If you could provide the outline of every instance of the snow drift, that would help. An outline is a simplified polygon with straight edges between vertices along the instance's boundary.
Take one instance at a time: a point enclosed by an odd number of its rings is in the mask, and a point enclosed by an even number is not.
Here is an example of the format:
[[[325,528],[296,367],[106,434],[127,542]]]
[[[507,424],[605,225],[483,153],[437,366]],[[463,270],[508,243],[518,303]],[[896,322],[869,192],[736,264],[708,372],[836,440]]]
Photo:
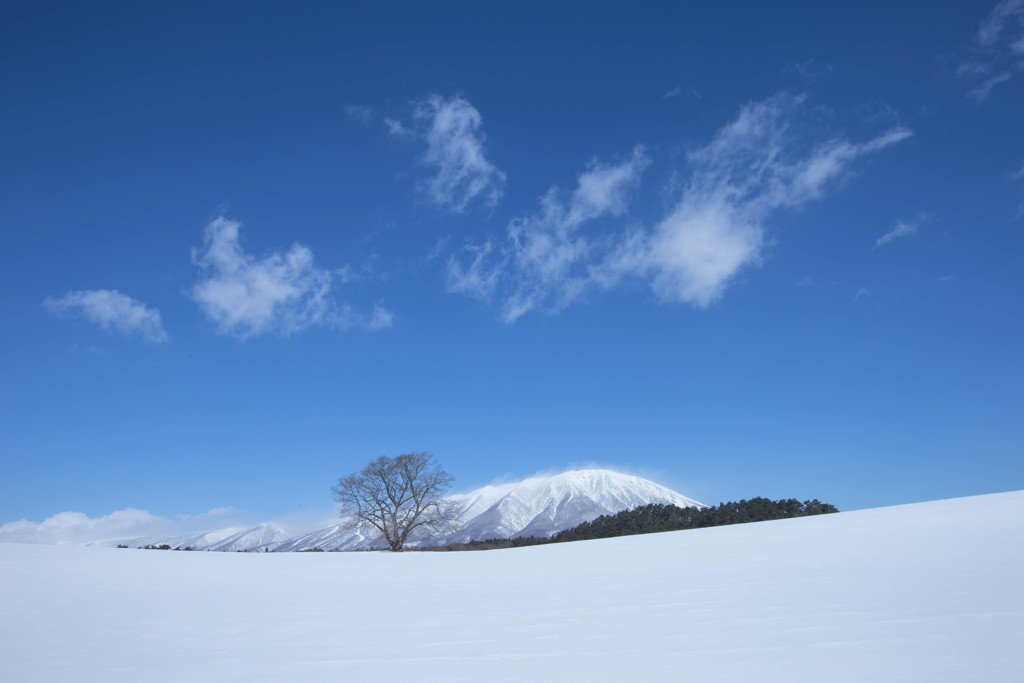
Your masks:
[[[0,680],[21,681],[334,681],[338,680],[495,681],[748,681],[752,680],[903,681],[1024,681],[1024,590],[1019,569],[1024,565],[1024,491],[895,507],[741,525],[486,552],[253,554],[165,552],[97,547],[0,544]]]

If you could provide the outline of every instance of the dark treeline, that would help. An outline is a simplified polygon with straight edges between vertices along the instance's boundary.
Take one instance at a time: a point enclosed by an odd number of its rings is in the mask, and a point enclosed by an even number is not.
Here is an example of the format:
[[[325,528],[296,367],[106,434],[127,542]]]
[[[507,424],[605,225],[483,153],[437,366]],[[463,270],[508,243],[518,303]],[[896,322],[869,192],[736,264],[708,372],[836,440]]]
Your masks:
[[[529,536],[531,537],[501,538],[495,538],[483,540],[477,540],[440,546],[410,548],[406,550],[431,551],[443,552],[448,551],[467,551],[501,549],[547,544],[556,542],[554,538]]]
[[[795,499],[775,500],[759,497],[754,499],[722,503],[717,506],[706,508],[681,508],[674,505],[652,504],[611,515],[602,516],[557,534],[553,539],[558,542],[583,540],[668,531],[673,531],[797,517],[838,512],[835,506],[815,500],[801,502]]]
[[[838,512],[835,506],[815,500],[801,501],[794,499],[773,500],[761,497],[748,500],[731,501],[707,508],[681,508],[675,505],[651,504],[620,512],[614,515],[606,515],[561,532],[550,538],[527,537],[482,540],[421,549],[432,551],[456,551],[483,550],[518,547],[690,529],[799,517]]]

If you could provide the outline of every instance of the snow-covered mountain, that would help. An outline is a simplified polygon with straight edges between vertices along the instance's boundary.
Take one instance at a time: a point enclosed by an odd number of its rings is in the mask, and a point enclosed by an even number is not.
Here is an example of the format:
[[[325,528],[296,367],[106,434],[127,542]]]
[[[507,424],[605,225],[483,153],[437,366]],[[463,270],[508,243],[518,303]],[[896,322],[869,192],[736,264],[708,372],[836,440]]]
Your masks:
[[[206,531],[183,535],[168,537],[160,536],[144,537],[116,538],[88,543],[87,545],[104,546],[113,547],[117,545],[125,545],[131,548],[140,548],[148,546],[154,546],[167,545],[174,549],[180,549],[191,548],[197,550],[207,550],[221,543],[227,538],[247,530],[243,527],[227,527],[211,531]]]
[[[652,503],[673,504],[682,507],[707,507],[701,503],[646,479],[603,469],[586,469],[565,472],[560,474],[536,476],[516,483],[484,487],[473,492],[452,497],[464,506],[463,529],[447,538],[447,542],[530,536],[548,537],[600,516]]]
[[[553,475],[539,475],[517,482],[486,486],[471,492],[449,496],[462,507],[462,527],[454,534],[414,541],[408,545],[443,544],[498,538],[529,536],[548,537],[600,516],[652,503],[673,504],[682,507],[706,507],[705,505],[646,479],[605,469],[580,469]],[[233,528],[173,538],[150,538],[107,542],[111,545],[121,542],[132,547],[167,544],[174,548],[220,551],[260,551],[268,548],[280,552],[310,550],[360,550],[386,547],[370,525],[353,529],[343,521],[336,524],[293,538],[277,525],[265,523],[249,529]]]
[[[169,545],[173,548],[182,548],[207,549],[222,542],[228,538],[246,530],[242,527],[229,527],[210,532],[202,532],[162,541],[156,545],[164,543]],[[133,547],[139,547],[134,544],[127,544]],[[148,545],[153,543],[147,543],[142,545]]]
[[[549,536],[600,516],[652,503],[673,504],[682,507],[706,507],[701,503],[643,478],[602,469],[583,469],[552,475],[539,475],[518,482],[486,486],[468,493],[449,496],[462,507],[463,527],[455,534],[421,540],[418,544],[441,544],[498,538],[525,536]],[[280,544],[277,551],[294,551],[318,548],[324,550],[348,550],[384,547],[373,530],[364,528],[350,529],[344,522]]]
[[[334,550],[344,550],[367,549],[385,547],[384,542],[378,542],[378,534],[371,528],[364,528],[350,529],[345,521],[326,528],[314,531],[287,541],[274,548],[278,552],[301,551],[318,549],[327,551]]]
[[[282,543],[290,539],[290,534],[277,525],[270,523],[263,523],[252,528],[241,531],[206,549],[227,552],[261,550],[274,550]]]
[[[251,528],[237,527],[229,527],[217,530],[172,537],[147,537],[127,539],[115,539],[88,544],[105,546],[124,545],[133,548],[167,545],[174,549],[190,549],[202,551],[222,551],[226,552],[274,550],[277,546],[292,537],[280,527],[271,523],[263,523]]]

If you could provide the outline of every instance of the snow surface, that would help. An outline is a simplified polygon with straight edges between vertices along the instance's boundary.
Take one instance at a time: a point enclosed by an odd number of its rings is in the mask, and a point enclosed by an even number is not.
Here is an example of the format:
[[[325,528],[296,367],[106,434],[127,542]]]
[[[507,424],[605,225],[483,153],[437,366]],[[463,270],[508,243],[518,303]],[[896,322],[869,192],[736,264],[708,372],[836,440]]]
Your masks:
[[[701,503],[646,479],[603,469],[582,469],[551,475],[539,475],[518,482],[487,486],[468,493],[449,496],[462,507],[463,527],[455,534],[413,540],[409,545],[441,545],[472,540],[526,536],[548,537],[601,516],[652,503],[673,504],[682,507],[707,507]],[[232,551],[274,550],[280,552],[320,549],[325,550],[349,550],[387,547],[370,524],[353,529],[342,522],[293,538],[280,528],[268,522],[246,530],[236,529],[207,532],[208,541],[196,534],[188,537],[170,538],[113,539],[95,544],[113,546],[124,543],[131,548],[167,544],[174,548],[190,547],[199,550]]]
[[[335,681],[339,680],[512,681],[751,681],[1024,681],[1024,491],[771,522],[498,551],[453,553],[208,553],[0,543],[0,681]]]

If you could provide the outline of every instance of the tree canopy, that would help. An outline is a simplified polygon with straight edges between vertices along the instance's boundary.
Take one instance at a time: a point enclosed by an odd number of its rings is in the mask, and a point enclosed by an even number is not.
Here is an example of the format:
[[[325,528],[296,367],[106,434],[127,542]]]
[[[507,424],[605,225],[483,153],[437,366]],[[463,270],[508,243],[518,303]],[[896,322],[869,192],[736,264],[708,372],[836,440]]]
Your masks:
[[[393,457],[382,456],[370,462],[359,472],[341,477],[332,489],[336,500],[341,506],[341,515],[350,518],[349,528],[370,526],[376,530],[392,551],[399,552],[410,539],[426,533],[449,533],[457,528],[460,512],[456,503],[443,497],[455,479],[435,461],[431,453],[413,452]]]

